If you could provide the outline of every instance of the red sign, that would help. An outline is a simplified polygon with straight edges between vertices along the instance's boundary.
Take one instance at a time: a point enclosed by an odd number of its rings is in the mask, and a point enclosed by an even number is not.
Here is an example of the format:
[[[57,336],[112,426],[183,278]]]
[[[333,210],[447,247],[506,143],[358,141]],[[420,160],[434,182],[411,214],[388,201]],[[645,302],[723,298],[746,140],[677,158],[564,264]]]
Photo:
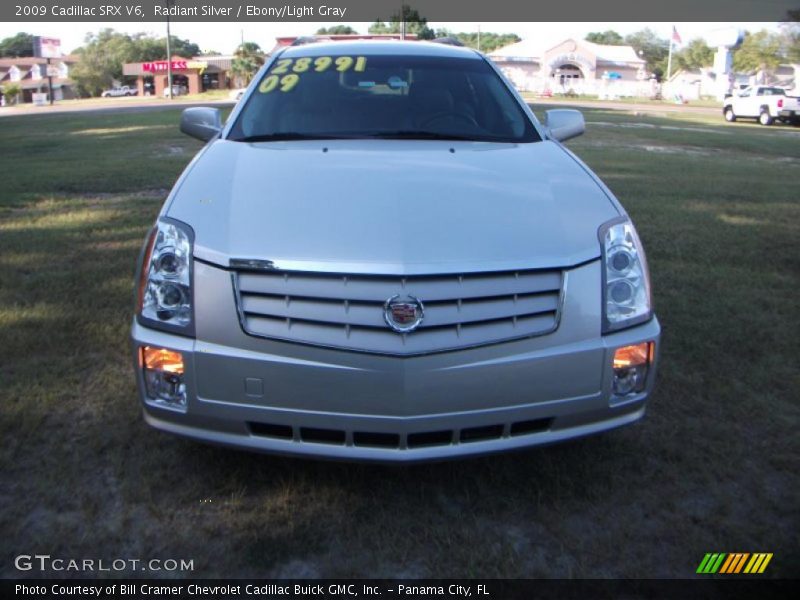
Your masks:
[[[169,61],[153,61],[155,62],[142,63],[142,69],[146,72],[166,72],[169,68]],[[173,60],[170,67],[174,70],[183,70],[187,69],[187,60]]]

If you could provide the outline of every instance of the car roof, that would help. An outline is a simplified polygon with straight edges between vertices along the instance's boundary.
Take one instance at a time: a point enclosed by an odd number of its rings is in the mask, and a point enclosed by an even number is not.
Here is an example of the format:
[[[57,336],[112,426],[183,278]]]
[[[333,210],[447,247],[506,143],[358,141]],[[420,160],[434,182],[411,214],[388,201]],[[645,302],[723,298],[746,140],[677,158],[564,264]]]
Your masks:
[[[312,42],[296,46],[289,46],[280,54],[283,58],[327,55],[394,55],[444,57],[482,59],[481,55],[473,49],[440,43],[413,41],[381,40],[356,40],[352,41],[328,41]]]

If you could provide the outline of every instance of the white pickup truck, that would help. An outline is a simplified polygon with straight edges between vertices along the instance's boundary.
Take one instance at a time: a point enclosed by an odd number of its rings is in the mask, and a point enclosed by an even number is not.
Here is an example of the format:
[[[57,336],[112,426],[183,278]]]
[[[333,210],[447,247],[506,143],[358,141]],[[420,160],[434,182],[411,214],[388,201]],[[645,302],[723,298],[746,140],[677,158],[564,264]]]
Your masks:
[[[749,86],[736,95],[727,96],[724,101],[723,112],[726,121],[733,122],[738,118],[755,118],[763,125],[767,126],[773,124],[775,120],[800,125],[800,98],[788,96],[783,88],[772,86]]]
[[[137,95],[138,89],[127,86],[122,86],[120,87],[116,87],[106,90],[101,93],[101,97],[111,97],[132,96]]]

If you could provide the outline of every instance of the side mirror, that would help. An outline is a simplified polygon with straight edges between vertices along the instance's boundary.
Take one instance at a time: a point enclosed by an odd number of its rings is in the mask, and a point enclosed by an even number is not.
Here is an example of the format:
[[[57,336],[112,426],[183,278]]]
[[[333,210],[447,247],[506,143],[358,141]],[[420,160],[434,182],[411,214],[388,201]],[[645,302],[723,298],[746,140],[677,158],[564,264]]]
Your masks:
[[[192,107],[184,110],[181,117],[180,126],[180,131],[190,136],[203,141],[207,141],[219,134],[222,128],[221,115],[218,109],[206,107]]]
[[[585,130],[585,123],[584,118],[581,112],[573,109],[555,109],[546,111],[544,124],[550,136],[554,139],[560,141],[564,141],[582,135]]]

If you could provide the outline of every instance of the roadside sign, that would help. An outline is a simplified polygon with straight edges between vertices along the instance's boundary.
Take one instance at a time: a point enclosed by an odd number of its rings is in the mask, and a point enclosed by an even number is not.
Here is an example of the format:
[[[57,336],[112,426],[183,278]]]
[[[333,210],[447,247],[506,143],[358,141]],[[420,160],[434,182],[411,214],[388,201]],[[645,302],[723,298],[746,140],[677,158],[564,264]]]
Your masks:
[[[62,56],[61,51],[61,39],[56,38],[36,36],[34,39],[34,56],[44,58],[58,58]]]

